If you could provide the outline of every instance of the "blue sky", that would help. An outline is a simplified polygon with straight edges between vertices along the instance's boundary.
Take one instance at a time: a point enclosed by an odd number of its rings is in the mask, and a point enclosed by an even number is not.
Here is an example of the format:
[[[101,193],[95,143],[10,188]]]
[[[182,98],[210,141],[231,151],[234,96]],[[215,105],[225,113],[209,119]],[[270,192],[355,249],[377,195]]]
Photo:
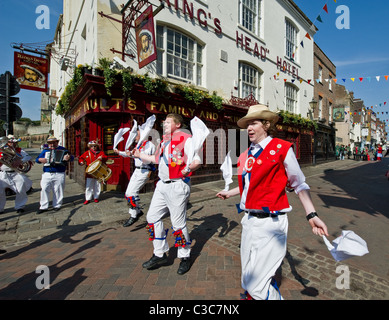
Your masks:
[[[364,100],[365,106],[369,107],[373,106],[373,110],[380,113],[376,116],[386,122],[389,118],[389,98],[389,81],[385,80],[384,75],[389,75],[389,35],[388,31],[389,1],[385,0],[336,0],[311,0],[293,0],[315,25],[319,29],[314,38],[315,41],[336,66],[338,83],[344,85],[348,90],[353,91],[355,97]],[[349,10],[350,22],[350,29],[338,29],[335,22],[341,18],[342,12],[336,13],[336,9],[340,6],[347,6]],[[327,3],[328,14],[322,9]],[[319,14],[323,22],[315,20]],[[377,81],[376,76],[380,76],[380,81]],[[371,77],[370,83],[366,77]],[[355,78],[354,82],[349,78]],[[344,83],[342,79],[347,79]],[[385,112],[384,116],[380,112]],[[361,76],[364,80],[360,81]]]
[[[389,75],[389,29],[388,25],[389,9],[389,0],[335,0],[307,0],[294,0],[297,4],[308,17],[319,29],[314,39],[327,56],[332,60],[337,67],[337,75],[338,83],[345,85],[347,89],[354,92],[355,97],[364,100],[366,106],[374,106],[373,110],[380,113],[378,117],[383,120],[389,120],[389,116],[380,112],[389,112],[389,81],[385,80],[384,75]],[[0,53],[0,74],[8,70],[13,73],[13,50],[10,45],[11,42],[22,43],[47,43],[53,40],[55,29],[59,15],[62,11],[62,0],[0,0],[0,29],[2,33],[0,39],[1,48]],[[40,120],[40,92],[31,91],[22,89],[18,95],[21,101],[19,105],[23,111],[23,116],[35,120]],[[47,5],[50,10],[50,28],[40,30],[36,28],[36,21],[40,14],[35,12],[38,5]],[[336,9],[343,5],[347,6],[350,13],[350,29],[338,29],[335,24],[342,14],[336,14]],[[318,14],[322,19],[322,23],[316,20]],[[327,4],[328,14],[322,9]],[[380,81],[376,80],[375,76],[381,76]],[[365,77],[371,77],[370,83]],[[355,82],[351,82],[350,78],[355,78]],[[359,77],[365,78],[361,83]],[[341,81],[344,77],[346,82]]]
[[[62,13],[62,0],[0,0],[0,28],[1,32],[0,41],[0,73],[3,74],[8,70],[13,74],[14,69],[13,65],[15,49],[11,48],[11,43],[25,44],[34,43],[46,44],[53,41],[55,29],[57,24],[59,15]],[[21,99],[19,105],[23,112],[23,116],[35,120],[40,120],[40,114],[41,92],[22,89],[17,96]],[[50,22],[49,29],[43,29],[39,30],[36,26],[36,21],[41,14],[36,12],[37,7],[41,5],[46,5],[50,11]]]

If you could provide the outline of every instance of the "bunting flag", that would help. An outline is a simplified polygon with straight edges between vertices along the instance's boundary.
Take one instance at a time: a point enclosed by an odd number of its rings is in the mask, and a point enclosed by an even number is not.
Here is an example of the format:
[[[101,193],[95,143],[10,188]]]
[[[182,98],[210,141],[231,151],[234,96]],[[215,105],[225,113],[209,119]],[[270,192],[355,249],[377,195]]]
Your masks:
[[[316,18],[315,20],[310,27],[310,29],[313,33],[316,32],[315,22],[317,21],[321,23],[323,23],[323,19],[322,18],[321,13],[319,13]],[[328,14],[328,7],[326,2],[322,9],[323,10]],[[310,40],[312,40],[311,36],[310,35],[308,31],[305,36],[307,38]],[[295,56],[295,54],[297,50],[297,46],[296,48],[292,55],[293,59]],[[302,40],[300,43],[301,47],[304,47],[304,44]],[[333,1],[336,3],[336,0]],[[327,1],[328,3],[328,0]]]

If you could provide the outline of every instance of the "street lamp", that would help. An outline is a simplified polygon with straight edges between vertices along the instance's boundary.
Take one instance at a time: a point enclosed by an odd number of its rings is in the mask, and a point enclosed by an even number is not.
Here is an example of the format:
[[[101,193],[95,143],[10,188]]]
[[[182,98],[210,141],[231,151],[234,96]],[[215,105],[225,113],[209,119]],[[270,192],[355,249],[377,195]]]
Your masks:
[[[311,110],[314,111],[318,103],[312,96],[312,99],[309,103]]]

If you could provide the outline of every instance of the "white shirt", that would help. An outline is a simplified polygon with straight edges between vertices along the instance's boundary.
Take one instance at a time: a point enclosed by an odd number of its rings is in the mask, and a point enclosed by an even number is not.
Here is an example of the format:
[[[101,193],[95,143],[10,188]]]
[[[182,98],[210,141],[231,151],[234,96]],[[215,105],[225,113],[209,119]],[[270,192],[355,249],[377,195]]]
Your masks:
[[[310,189],[308,185],[305,181],[305,176],[301,170],[300,166],[297,160],[294,152],[292,148],[290,148],[287,153],[284,162],[283,162],[290,186],[295,189],[296,194],[303,190],[308,190]],[[253,144],[253,142],[250,146],[251,150],[251,154],[256,154],[260,148],[265,149],[270,142],[273,138],[268,136],[258,144]],[[247,194],[249,187],[249,175],[245,175],[245,182],[244,187],[241,198],[240,205],[240,210],[246,210],[245,205]],[[289,212],[293,209],[290,205],[289,208],[283,209],[279,211],[285,212]]]
[[[167,145],[164,148],[164,154],[161,158],[159,162],[159,173],[158,175],[161,180],[165,181],[170,180],[169,175],[169,171],[168,164],[165,160],[169,159],[169,146],[171,142],[170,140]],[[187,158],[190,153],[191,153],[192,148],[192,144],[191,142],[192,138],[188,138],[185,143],[184,147],[184,151]],[[197,160],[201,162],[201,160],[198,154],[195,154],[195,155],[192,161]],[[183,159],[184,155],[182,155]],[[191,164],[186,164],[189,165]]]
[[[155,154],[156,149],[154,144],[150,141],[147,141],[146,145],[141,149],[140,153],[148,155],[152,155]],[[140,167],[145,166],[149,163],[145,162],[144,162],[139,158],[134,158],[135,163],[135,167]],[[125,157],[130,157],[124,151],[120,151],[119,154],[120,156]]]

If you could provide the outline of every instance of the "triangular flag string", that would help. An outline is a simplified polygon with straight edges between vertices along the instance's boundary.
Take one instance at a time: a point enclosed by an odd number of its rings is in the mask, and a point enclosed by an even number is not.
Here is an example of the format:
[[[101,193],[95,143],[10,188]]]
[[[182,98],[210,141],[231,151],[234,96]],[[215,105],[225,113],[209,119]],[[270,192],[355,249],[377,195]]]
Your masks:
[[[321,12],[324,10],[328,15],[328,0],[323,7],[321,11],[316,17],[316,18],[310,27],[310,29],[312,32],[313,34],[316,30],[315,23],[317,21],[321,23],[323,23],[322,17],[321,16]],[[305,38],[308,38],[309,40],[313,40],[312,39],[310,35],[308,31],[305,36]],[[293,59],[295,56],[295,54],[297,50],[297,46],[295,50],[293,53]],[[303,48],[304,47],[303,42],[302,40],[300,43],[300,44]],[[333,1],[336,3],[336,0]]]

